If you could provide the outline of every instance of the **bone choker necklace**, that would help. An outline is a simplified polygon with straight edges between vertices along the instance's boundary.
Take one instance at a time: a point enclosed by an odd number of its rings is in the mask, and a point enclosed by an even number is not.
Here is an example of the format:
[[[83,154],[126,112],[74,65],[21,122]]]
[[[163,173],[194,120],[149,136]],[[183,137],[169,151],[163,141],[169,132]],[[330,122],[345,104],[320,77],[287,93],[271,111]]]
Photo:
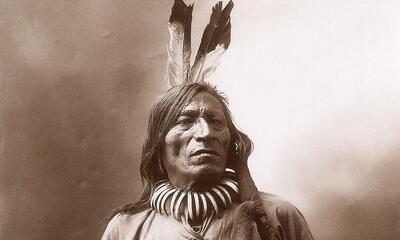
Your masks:
[[[150,202],[151,207],[161,214],[167,215],[171,214],[176,220],[186,222],[204,221],[206,219],[210,219],[214,216],[220,217],[223,211],[231,206],[233,201],[238,198],[239,191],[235,173],[232,169],[226,168],[223,179],[218,184],[207,191],[202,192],[190,191],[179,189],[170,184],[167,180],[162,180],[157,183]]]

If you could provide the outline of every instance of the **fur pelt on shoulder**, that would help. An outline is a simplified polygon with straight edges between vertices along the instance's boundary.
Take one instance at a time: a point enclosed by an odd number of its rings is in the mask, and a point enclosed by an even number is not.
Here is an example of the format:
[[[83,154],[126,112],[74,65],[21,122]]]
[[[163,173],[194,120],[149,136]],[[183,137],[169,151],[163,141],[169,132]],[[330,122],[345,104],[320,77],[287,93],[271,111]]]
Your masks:
[[[268,216],[266,216],[263,207],[261,200],[257,194],[255,194],[252,200],[246,201],[240,204],[235,211],[233,223],[233,229],[231,239],[244,240],[280,240],[280,238],[277,229],[273,225]]]

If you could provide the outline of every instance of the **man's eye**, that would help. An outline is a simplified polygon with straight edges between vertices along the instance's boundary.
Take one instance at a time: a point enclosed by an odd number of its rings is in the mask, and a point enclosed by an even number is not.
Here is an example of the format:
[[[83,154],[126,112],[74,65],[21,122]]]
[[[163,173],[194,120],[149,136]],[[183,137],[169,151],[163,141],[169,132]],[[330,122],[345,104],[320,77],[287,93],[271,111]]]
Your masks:
[[[210,119],[210,123],[215,124],[222,124],[223,122],[221,120],[217,119]]]
[[[177,124],[182,125],[187,125],[192,123],[192,120],[190,119],[180,119],[182,120],[178,120]]]

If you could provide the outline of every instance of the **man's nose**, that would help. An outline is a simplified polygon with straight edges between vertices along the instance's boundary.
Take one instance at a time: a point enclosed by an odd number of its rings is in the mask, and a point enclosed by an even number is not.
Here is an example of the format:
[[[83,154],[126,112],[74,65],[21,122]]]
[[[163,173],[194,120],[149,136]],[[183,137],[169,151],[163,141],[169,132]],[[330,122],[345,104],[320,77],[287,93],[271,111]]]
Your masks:
[[[213,130],[210,126],[208,122],[203,118],[199,118],[197,122],[195,127],[194,138],[199,141],[203,140],[208,140],[213,138]]]

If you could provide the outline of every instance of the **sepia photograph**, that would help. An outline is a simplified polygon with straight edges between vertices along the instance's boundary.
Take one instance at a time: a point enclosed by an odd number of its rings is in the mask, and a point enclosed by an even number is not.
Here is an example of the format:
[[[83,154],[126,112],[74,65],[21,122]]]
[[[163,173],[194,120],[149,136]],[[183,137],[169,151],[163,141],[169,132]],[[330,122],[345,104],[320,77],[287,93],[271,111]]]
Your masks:
[[[0,239],[14,240],[137,240],[211,239],[236,240],[353,240],[398,239],[400,235],[400,52],[400,2],[368,0],[297,0],[272,1],[268,0],[170,0],[166,1],[108,0],[55,1],[1,0],[0,5],[0,198]]]

